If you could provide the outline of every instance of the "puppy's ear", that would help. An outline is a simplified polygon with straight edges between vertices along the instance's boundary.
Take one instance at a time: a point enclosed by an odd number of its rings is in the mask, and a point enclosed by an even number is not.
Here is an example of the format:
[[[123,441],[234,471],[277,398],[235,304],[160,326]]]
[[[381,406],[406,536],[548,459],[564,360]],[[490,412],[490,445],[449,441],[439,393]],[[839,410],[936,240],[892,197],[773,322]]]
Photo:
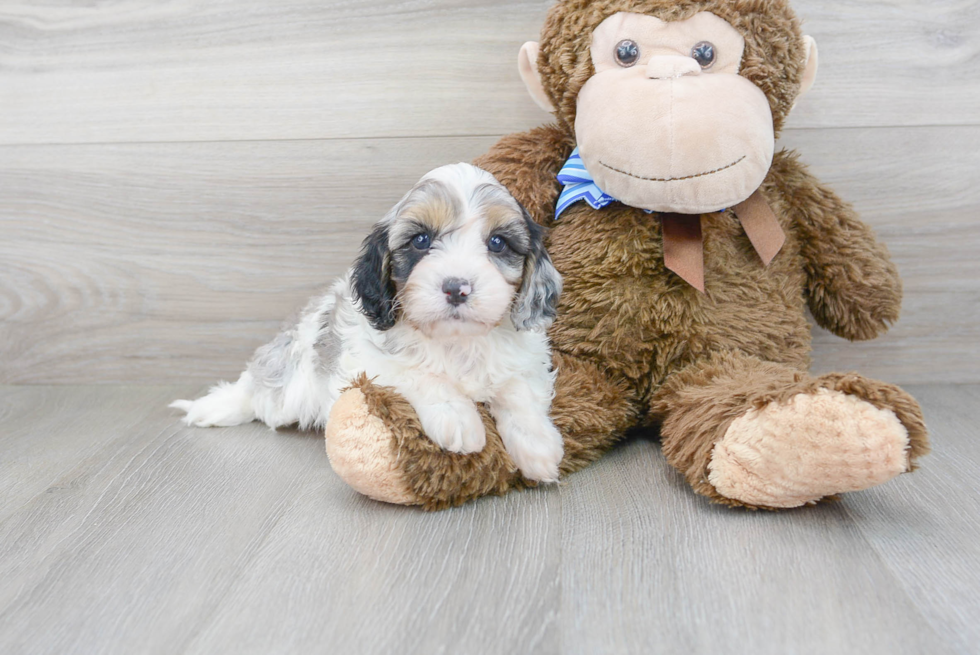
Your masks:
[[[525,208],[521,207],[530,237],[530,246],[525,257],[522,283],[511,313],[512,322],[518,330],[544,329],[550,325],[557,313],[557,306],[562,287],[562,278],[553,265],[544,246],[545,229],[535,223]]]
[[[391,255],[388,243],[388,222],[384,221],[376,225],[362,245],[362,250],[352,269],[352,287],[354,298],[359,303],[361,312],[367,317],[374,328],[382,332],[393,327],[396,321],[395,295],[396,289],[391,277]]]

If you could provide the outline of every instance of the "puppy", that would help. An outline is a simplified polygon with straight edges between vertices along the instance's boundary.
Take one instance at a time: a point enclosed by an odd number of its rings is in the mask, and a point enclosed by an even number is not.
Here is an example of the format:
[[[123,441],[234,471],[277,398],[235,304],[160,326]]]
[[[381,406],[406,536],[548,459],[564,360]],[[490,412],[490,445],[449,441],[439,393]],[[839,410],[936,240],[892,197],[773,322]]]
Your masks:
[[[301,428],[325,427],[333,402],[361,372],[381,385],[393,387],[414,406],[426,435],[445,450],[464,453],[477,452],[485,446],[485,430],[475,403],[486,403],[509,454],[525,477],[539,481],[556,481],[563,452],[562,438],[548,417],[554,382],[546,330],[554,317],[562,283],[542,244],[543,230],[490,173],[463,163],[438,168],[425,175],[374,228],[351,270],[326,295],[313,299],[295,324],[258,349],[236,383],[220,383],[197,401],[177,400],[171,406],[185,411],[184,423],[200,426],[231,426],[259,419],[273,428],[297,423]]]

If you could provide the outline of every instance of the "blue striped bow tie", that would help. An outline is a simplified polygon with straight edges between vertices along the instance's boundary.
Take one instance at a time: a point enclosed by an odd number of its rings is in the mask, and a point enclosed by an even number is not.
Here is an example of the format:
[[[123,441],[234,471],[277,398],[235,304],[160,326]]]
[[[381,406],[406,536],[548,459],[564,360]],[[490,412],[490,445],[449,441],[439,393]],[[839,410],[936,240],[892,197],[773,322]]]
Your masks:
[[[555,213],[555,220],[570,206],[581,200],[585,200],[593,209],[600,209],[618,200],[604,192],[596,185],[591,174],[587,171],[576,147],[557,175],[558,181],[565,185],[559,196]],[[649,209],[644,211],[651,213]]]

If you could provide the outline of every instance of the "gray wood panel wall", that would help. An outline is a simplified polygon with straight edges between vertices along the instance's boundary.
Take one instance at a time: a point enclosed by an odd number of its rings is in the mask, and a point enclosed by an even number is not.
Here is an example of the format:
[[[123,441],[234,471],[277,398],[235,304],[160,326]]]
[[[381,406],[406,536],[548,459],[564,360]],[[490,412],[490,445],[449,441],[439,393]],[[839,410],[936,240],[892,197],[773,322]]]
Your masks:
[[[50,383],[206,381],[235,375],[249,354],[313,293],[347,268],[365,232],[419,175],[435,165],[476,157],[502,135],[548,121],[526,95],[515,69],[519,44],[537,36],[548,1],[428,0],[345,2],[340,0],[78,3],[9,0],[0,5],[0,383]],[[890,248],[906,280],[905,314],[889,335],[872,343],[849,344],[817,330],[814,369],[855,369],[896,382],[980,382],[980,117],[980,3],[945,0],[924,3],[911,0],[798,0],[794,5],[820,47],[821,69],[816,86],[797,108],[782,139],[864,214]]]

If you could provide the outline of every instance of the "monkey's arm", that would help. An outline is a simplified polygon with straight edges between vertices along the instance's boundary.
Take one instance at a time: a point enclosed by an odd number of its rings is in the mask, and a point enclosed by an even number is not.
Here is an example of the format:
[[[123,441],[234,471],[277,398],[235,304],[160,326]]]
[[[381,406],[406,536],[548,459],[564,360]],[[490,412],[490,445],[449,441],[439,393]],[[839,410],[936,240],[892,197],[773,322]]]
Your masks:
[[[575,146],[574,140],[555,124],[551,124],[520,133],[504,136],[485,154],[474,160],[473,164],[492,173],[530,213],[536,222],[544,226],[551,226],[555,205],[561,187],[555,178]]]
[[[863,223],[853,209],[808,172],[795,153],[784,151],[776,154],[771,178],[785,201],[792,220],[792,228],[798,236],[807,276],[808,305],[818,324],[839,336],[853,341],[871,339],[885,332],[899,316],[902,297],[902,282],[885,246],[877,241],[870,227]]]

